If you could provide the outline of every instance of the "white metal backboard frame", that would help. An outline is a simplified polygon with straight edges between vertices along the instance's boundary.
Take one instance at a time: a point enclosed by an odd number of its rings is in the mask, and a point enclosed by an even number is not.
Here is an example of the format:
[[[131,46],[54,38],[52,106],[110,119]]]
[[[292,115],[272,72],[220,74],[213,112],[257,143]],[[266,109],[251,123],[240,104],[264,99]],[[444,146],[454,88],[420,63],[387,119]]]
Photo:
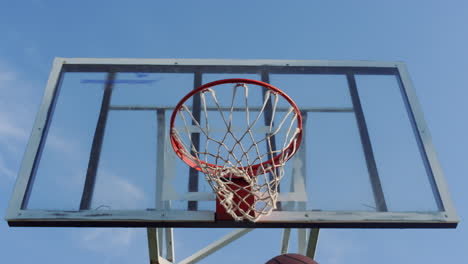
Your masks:
[[[412,84],[405,65],[401,62],[340,61],[296,60],[228,60],[194,59],[112,59],[90,58],[55,58],[41,105],[29,140],[6,216],[9,226],[65,226],[148,227],[307,227],[372,228],[376,227],[383,228],[456,227],[459,219],[450,197],[446,182],[439,163]],[[411,116],[421,147],[427,158],[427,162],[434,179],[432,186],[440,196],[440,210],[436,212],[366,212],[344,211],[336,212],[314,211],[274,211],[271,215],[263,217],[258,223],[234,222],[216,222],[214,211],[173,211],[162,205],[155,210],[108,210],[104,211],[82,210],[75,211],[31,210],[25,208],[24,203],[28,199],[30,184],[33,180],[36,161],[40,155],[44,136],[47,132],[47,125],[53,111],[54,102],[62,75],[68,69],[82,67],[94,68],[144,67],[153,65],[182,66],[243,66],[314,67],[345,69],[350,68],[394,71],[398,78],[406,99],[406,103],[411,111]],[[159,173],[167,174],[162,167]],[[159,182],[161,189],[164,182]]]

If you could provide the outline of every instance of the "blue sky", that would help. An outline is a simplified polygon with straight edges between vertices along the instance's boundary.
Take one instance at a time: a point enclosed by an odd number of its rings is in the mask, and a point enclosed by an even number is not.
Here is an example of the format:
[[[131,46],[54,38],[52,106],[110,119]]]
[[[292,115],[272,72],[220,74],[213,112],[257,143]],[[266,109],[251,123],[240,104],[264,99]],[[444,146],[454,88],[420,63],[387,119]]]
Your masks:
[[[468,126],[467,113],[468,60],[467,1],[288,1],[224,1],[165,2],[161,1],[86,1],[74,2],[36,0],[28,1],[4,2],[0,4],[0,30],[2,37],[0,44],[0,211],[5,211],[26,144],[44,89],[53,57],[202,58],[279,59],[382,60],[403,61],[407,64],[456,206],[463,222],[454,230],[322,230],[320,237],[316,259],[321,263],[468,263],[468,231],[463,221],[468,216],[465,203],[468,198],[466,190],[468,167],[466,160]],[[60,263],[148,263],[145,229],[8,228],[6,222],[0,222],[0,247],[2,251],[2,263],[28,263],[33,262]],[[244,252],[247,263],[262,263],[279,251],[280,230],[257,230],[201,263],[234,263],[240,251]],[[184,230],[176,233],[176,258],[182,259],[228,230]]]

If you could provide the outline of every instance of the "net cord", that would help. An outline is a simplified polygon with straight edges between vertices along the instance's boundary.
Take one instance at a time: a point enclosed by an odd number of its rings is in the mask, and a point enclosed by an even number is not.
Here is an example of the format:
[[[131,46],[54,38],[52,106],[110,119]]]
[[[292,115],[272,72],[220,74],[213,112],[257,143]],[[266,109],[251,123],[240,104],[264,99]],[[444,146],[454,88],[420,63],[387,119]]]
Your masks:
[[[178,115],[183,123],[184,129],[180,131],[175,127],[172,128],[172,133],[183,146],[182,150],[187,157],[194,162],[205,175],[206,179],[216,194],[221,204],[236,221],[247,220],[255,222],[262,216],[270,214],[276,207],[279,182],[284,175],[284,164],[296,152],[299,129],[294,127],[298,115],[291,106],[278,123],[275,129],[274,121],[277,114],[277,109],[280,96],[272,90],[268,90],[265,94],[261,108],[251,122],[249,107],[249,87],[244,83],[234,84],[232,96],[227,117],[218,101],[214,89],[208,88],[200,92],[200,96],[204,121],[204,126],[196,119],[187,105],[183,104],[178,110]],[[235,106],[235,100],[239,89],[243,89],[243,95],[245,99],[245,113],[247,128],[240,136],[236,136],[233,130],[233,114]],[[214,116],[208,114],[207,97],[212,100],[226,129],[226,133],[220,140],[210,136],[210,126],[208,121]],[[268,132],[264,138],[256,141],[253,131],[255,126],[261,118],[270,99],[272,102],[272,117],[268,127]],[[196,149],[192,141],[192,133],[189,129],[194,125],[206,139],[202,150]],[[281,149],[273,149],[271,142],[279,133],[288,121],[289,122]],[[271,158],[271,163],[266,164],[262,162],[269,157],[273,157],[281,155],[277,160]],[[241,186],[232,179],[242,178],[246,184]],[[217,144],[215,153],[208,151],[210,144]],[[266,143],[267,151],[263,153],[258,145]],[[235,142],[230,147],[226,143],[227,138],[232,138]],[[249,204],[248,199],[254,195],[255,204]],[[244,146],[246,138],[250,139],[251,145],[246,147]],[[242,151],[239,157],[235,152],[236,147]],[[254,172],[252,168],[257,163],[261,165]],[[250,152],[255,152],[255,157],[248,156]],[[249,194],[238,195],[241,190]],[[288,151],[288,147],[292,144],[294,148]],[[268,178],[268,173],[273,175],[272,179]],[[186,140],[181,136],[183,130]],[[228,152],[225,158],[222,152]]]

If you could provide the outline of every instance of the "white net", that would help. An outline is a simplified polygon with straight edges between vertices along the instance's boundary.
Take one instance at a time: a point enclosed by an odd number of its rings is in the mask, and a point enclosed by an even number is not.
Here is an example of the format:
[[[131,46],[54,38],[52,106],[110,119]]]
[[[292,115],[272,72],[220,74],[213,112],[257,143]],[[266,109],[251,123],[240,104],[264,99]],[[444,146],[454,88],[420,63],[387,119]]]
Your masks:
[[[178,125],[173,126],[171,134],[182,146],[179,151],[194,164],[194,168],[203,172],[208,182],[217,196],[218,201],[236,221],[247,220],[255,222],[263,215],[267,215],[277,208],[279,183],[284,174],[285,161],[289,160],[299,146],[299,139],[300,130],[297,124],[298,113],[281,95],[274,91],[258,85],[249,85],[259,89],[251,89],[262,95],[262,99],[254,101],[257,104],[249,105],[249,86],[244,83],[234,83],[232,87],[232,97],[222,96],[223,104],[218,100],[214,87],[206,89],[196,95],[200,97],[200,108],[198,114],[192,112],[193,108],[184,103],[177,111]],[[219,87],[224,92],[227,88]]]

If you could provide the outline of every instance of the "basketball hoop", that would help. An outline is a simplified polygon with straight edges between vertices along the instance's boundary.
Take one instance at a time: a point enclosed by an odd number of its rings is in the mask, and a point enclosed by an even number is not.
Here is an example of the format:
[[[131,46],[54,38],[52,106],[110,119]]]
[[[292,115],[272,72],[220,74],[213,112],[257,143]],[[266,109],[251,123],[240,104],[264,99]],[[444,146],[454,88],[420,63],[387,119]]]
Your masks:
[[[294,155],[299,148],[302,136],[302,118],[298,108],[292,99],[281,90],[267,83],[249,79],[225,79],[208,83],[188,93],[177,105],[172,114],[170,122],[170,137],[173,148],[178,157],[191,167],[204,173],[206,179],[213,189],[217,197],[217,220],[227,219],[256,221],[263,215],[267,215],[276,208],[278,194],[279,182],[283,176],[285,163]],[[232,98],[224,96],[219,101],[216,95],[216,90],[225,89],[227,84],[232,90]],[[189,99],[199,96],[200,108],[191,107],[186,104]],[[257,94],[263,94],[262,99],[249,102],[249,93],[254,94],[249,90],[256,90]],[[243,112],[246,114],[239,120],[233,121],[234,117]],[[215,124],[221,127],[221,133],[215,129]],[[227,103],[221,104],[222,99]]]

